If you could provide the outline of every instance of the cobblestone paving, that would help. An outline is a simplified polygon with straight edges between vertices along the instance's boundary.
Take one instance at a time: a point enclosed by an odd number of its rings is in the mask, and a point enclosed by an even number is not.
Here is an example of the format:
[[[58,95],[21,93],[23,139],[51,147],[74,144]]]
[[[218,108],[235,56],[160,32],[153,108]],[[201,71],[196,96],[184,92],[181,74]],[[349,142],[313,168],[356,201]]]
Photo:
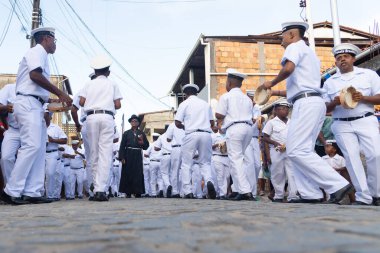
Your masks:
[[[131,252],[175,252],[179,253],[192,252],[320,252],[380,252],[380,207],[370,206],[361,207],[351,206],[269,203],[264,200],[256,202],[245,202],[169,199],[111,199],[111,201],[99,203],[85,200],[64,201],[41,205],[11,206],[0,206],[0,253],[15,252],[41,253],[50,252],[64,253]]]

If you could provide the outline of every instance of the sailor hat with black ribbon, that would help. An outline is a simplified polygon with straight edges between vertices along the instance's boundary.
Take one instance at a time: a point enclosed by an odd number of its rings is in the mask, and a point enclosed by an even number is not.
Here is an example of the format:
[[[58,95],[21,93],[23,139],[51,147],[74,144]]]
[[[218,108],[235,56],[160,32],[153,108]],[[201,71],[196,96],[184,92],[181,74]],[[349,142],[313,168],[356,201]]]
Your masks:
[[[284,33],[286,31],[293,29],[300,29],[304,31],[308,30],[309,26],[308,23],[304,22],[286,22],[282,24],[282,33]]]
[[[187,88],[191,88],[189,87],[196,89],[197,92],[199,92],[199,88],[198,85],[194,84],[187,84],[185,85],[184,85],[182,89],[183,91]]]
[[[342,43],[340,44],[335,46],[332,50],[334,57],[338,55],[339,54],[349,54],[355,56],[361,52],[360,48],[350,43]]]
[[[159,137],[161,135],[158,133],[153,133],[152,136],[155,137]]]
[[[254,97],[255,91],[256,90],[246,90],[246,92],[247,96],[252,97]]]
[[[43,35],[49,35],[55,37],[55,28],[51,27],[38,27],[40,28],[36,28],[31,31],[31,36],[36,37],[34,36]]]
[[[284,106],[289,107],[291,106],[289,102],[285,99],[280,99],[276,101],[274,105],[274,107],[280,106]]]
[[[112,60],[108,57],[104,55],[98,55],[92,59],[90,64],[91,68],[95,69],[96,70],[103,69],[108,67],[112,64]]]
[[[244,74],[239,72],[235,69],[231,68],[228,68],[226,72],[227,72],[228,77],[236,78],[240,80],[244,80],[245,79],[247,75]]]

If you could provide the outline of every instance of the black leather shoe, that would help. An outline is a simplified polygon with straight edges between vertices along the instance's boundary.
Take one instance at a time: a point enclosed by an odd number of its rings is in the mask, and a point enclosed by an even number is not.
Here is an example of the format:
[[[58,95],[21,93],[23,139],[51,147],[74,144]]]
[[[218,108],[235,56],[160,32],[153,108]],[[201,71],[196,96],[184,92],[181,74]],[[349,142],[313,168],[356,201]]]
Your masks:
[[[184,199],[193,199],[194,197],[193,193],[190,193],[186,195],[185,194]]]
[[[160,198],[163,198],[164,197],[163,190],[160,190],[158,196],[156,197]]]
[[[180,198],[180,194],[174,194],[176,195],[172,195],[171,198]]]
[[[51,200],[50,200],[44,197],[32,197],[24,195],[23,194],[22,198],[24,201],[28,201],[30,203],[35,204],[39,204],[50,203],[53,201]]]
[[[233,192],[229,194],[227,198],[230,199],[235,198],[238,194],[238,192]]]
[[[283,203],[283,199],[273,199],[272,202],[275,203]]]
[[[224,195],[222,196],[221,197],[220,195],[219,200],[228,200],[228,198]]]
[[[380,198],[376,197],[373,197],[373,202],[371,203],[375,206],[380,206]]]
[[[13,197],[7,194],[3,191],[0,194],[0,199],[4,202],[8,204],[15,205],[19,205],[30,204],[30,202],[24,200],[20,197]]]
[[[103,201],[108,201],[108,200],[107,196],[105,192],[96,192],[94,196],[94,201],[102,202]]]
[[[302,203],[315,204],[322,203],[323,201],[323,199],[305,199],[299,198],[301,199],[292,199],[287,202],[288,203]]]
[[[247,200],[254,201],[255,199],[252,195],[252,193],[246,193],[244,194],[239,194],[234,198],[229,199],[235,201]]]
[[[94,201],[94,196],[91,196],[87,199],[90,201]]]
[[[166,196],[167,198],[171,198],[172,196],[172,187],[170,184],[167,189]]]
[[[212,182],[208,181],[210,182],[207,182],[208,197],[211,199],[216,199],[216,193],[215,188]]]
[[[332,204],[339,204],[339,203],[345,196],[347,194],[353,191],[354,191],[354,187],[350,184],[348,184],[348,185],[342,188],[336,192],[331,194],[330,197],[330,199],[325,203]]]
[[[363,205],[361,206],[366,206],[371,205],[361,201],[353,201],[355,202],[351,203],[351,205],[359,206]]]

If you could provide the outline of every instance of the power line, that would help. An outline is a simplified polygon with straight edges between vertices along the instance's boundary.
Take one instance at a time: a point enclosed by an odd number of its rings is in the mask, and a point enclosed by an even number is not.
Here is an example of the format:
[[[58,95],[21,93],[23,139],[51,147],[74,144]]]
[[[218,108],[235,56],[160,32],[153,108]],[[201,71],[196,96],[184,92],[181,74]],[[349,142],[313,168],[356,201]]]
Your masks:
[[[22,27],[22,31],[27,35],[28,35],[28,31],[23,22],[21,19],[21,18],[18,13],[16,7],[15,9],[15,13]],[[9,2],[12,6],[12,4],[11,0],[9,0]],[[15,0],[15,4],[16,2],[18,0]]]
[[[139,4],[168,4],[187,3],[195,3],[208,2],[217,1],[215,0],[182,0],[170,1],[166,0],[160,1],[146,1],[120,0],[103,0],[101,1],[110,2],[118,2],[122,3]]]
[[[15,2],[12,7],[11,11],[6,22],[6,24],[3,31],[1,36],[0,39],[0,46],[2,45],[8,32],[12,19],[13,15],[15,11],[15,6],[16,0],[15,1]]]

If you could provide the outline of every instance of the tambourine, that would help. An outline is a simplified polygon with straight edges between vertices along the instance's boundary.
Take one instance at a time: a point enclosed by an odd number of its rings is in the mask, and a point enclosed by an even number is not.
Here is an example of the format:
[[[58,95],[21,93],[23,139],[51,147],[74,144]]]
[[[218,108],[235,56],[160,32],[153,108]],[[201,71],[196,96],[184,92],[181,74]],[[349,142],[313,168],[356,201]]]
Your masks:
[[[227,154],[227,146],[226,142],[223,142],[219,144],[219,148],[221,153],[223,154]]]
[[[52,102],[54,103],[49,103],[47,106],[47,110],[51,112],[65,112],[69,110],[70,108],[64,105],[63,103],[59,102]]]
[[[271,89],[266,89],[260,86],[260,87],[256,89],[254,96],[254,100],[256,104],[261,105],[262,105],[266,104],[269,100],[272,94],[272,93]]]
[[[356,91],[357,90],[353,87],[351,86],[343,89],[342,90],[339,97],[341,105],[345,108],[347,109],[351,109],[355,108],[358,104],[358,102],[353,100],[352,96]]]

